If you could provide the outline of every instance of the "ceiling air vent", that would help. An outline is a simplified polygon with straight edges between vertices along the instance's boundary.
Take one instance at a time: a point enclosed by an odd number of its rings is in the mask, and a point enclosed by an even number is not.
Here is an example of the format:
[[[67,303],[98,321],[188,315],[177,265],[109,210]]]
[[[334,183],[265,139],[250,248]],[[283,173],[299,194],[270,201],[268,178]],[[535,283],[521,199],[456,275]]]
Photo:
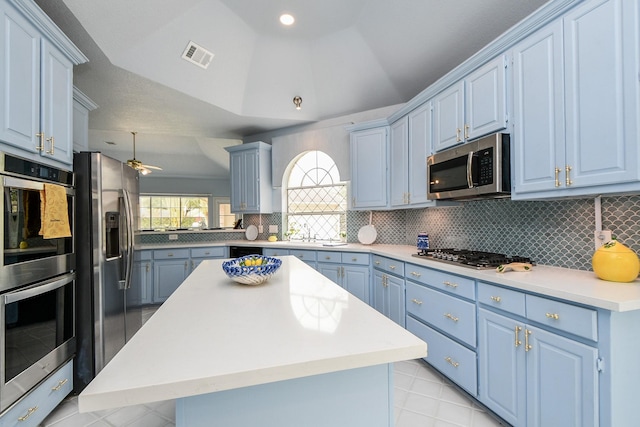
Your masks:
[[[182,58],[202,68],[207,69],[210,63],[214,56],[214,54],[200,46],[192,41],[190,41],[182,55]]]

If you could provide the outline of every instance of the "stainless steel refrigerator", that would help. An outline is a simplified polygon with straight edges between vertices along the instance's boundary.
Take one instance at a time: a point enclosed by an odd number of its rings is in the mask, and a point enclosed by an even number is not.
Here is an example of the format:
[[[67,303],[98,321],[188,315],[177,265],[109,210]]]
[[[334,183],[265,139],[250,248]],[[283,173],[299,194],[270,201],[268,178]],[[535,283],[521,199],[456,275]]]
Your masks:
[[[96,152],[82,152],[74,154],[74,169],[76,181],[76,264],[77,268],[76,289],[76,323],[77,351],[74,369],[74,390],[79,393],[125,344],[142,325],[141,302],[141,279],[133,274],[134,242],[139,214],[138,204],[139,190],[139,179],[138,172],[122,162]]]

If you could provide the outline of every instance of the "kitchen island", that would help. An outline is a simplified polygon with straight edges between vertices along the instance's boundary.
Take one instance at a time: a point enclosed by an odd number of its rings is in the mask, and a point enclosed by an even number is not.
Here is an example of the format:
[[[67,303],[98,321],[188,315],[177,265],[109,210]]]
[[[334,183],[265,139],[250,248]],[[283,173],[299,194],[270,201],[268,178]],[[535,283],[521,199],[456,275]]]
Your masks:
[[[342,425],[393,426],[393,362],[426,357],[426,344],[296,258],[286,255],[279,271],[264,284],[256,286],[239,285],[228,278],[221,269],[221,260],[204,261],[99,374],[79,396],[79,410],[86,412],[176,398],[176,425],[193,427],[218,425],[231,426],[259,425],[263,426]]]

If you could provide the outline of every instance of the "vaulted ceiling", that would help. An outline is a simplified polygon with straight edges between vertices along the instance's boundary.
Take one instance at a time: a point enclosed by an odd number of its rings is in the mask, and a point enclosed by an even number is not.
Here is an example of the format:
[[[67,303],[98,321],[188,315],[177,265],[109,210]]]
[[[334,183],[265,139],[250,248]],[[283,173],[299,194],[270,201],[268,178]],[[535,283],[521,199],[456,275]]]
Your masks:
[[[222,147],[251,134],[406,102],[503,32],[543,4],[546,0],[300,0],[117,0],[103,1],[71,0],[35,0],[91,61],[75,68],[74,84],[100,106],[90,114],[90,144],[92,149],[131,150],[131,130],[138,131],[138,151],[149,155],[181,152],[185,157],[197,156],[205,150],[206,161],[215,161]],[[182,59],[181,55],[191,40],[216,55],[205,70]],[[297,18],[295,24],[285,28],[277,19],[285,11]],[[292,101],[294,96],[303,97],[302,110],[296,110]],[[116,146],[104,147],[104,141],[116,142]]]

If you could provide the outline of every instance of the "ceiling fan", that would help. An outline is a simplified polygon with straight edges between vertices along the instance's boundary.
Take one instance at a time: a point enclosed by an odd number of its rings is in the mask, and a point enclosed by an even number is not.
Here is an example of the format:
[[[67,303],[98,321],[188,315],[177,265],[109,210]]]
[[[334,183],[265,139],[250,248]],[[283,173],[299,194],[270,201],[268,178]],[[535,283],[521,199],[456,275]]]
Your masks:
[[[135,158],[135,140],[137,132],[132,131],[131,133],[133,136],[133,159],[127,160],[127,164],[134,169],[138,170],[141,174],[146,175],[151,173],[151,169],[158,170],[162,170],[162,168],[156,166],[146,165],[141,162]]]

